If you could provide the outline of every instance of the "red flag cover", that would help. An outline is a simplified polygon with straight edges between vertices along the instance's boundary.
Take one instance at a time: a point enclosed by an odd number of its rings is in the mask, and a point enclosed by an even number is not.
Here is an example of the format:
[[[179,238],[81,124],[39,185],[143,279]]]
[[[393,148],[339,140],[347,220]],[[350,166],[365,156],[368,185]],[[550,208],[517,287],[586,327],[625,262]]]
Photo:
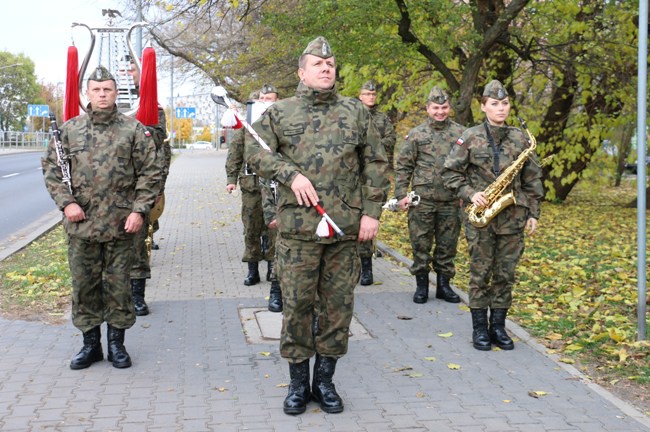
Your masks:
[[[138,111],[136,117],[143,125],[153,126],[158,123],[158,109],[157,86],[156,59],[154,48],[148,47],[143,50],[142,69],[140,88],[140,98]]]
[[[80,109],[79,84],[78,79],[78,52],[76,46],[70,46],[68,50],[65,99],[64,122],[79,115]]]

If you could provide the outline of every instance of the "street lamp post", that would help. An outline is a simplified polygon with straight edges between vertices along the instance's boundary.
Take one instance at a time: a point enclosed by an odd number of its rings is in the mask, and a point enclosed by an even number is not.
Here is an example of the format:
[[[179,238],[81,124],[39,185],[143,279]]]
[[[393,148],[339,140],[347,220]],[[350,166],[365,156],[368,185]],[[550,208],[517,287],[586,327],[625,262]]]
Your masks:
[[[55,92],[55,114],[56,118],[60,119],[61,117],[61,113],[62,109],[60,109],[62,104],[60,102],[65,98],[61,98],[62,94],[62,90],[61,90],[64,84],[63,82],[58,82],[56,83]]]
[[[172,149],[174,149],[175,142],[174,121],[174,117],[175,113],[173,93],[174,89],[173,66],[173,60],[174,58],[172,54],[171,58],[170,75],[170,80],[171,84],[170,85],[171,89],[170,96],[170,107],[171,105],[170,114],[170,125],[171,133],[170,144]]]

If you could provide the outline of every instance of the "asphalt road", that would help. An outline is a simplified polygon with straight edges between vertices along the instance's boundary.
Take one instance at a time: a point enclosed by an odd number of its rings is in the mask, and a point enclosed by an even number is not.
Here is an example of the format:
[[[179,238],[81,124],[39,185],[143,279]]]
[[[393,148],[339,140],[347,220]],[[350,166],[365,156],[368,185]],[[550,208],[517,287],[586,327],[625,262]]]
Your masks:
[[[31,225],[56,209],[56,208],[45,187],[42,174],[40,159],[42,155],[41,151],[30,151],[10,154],[0,155],[0,248],[5,245],[17,235],[28,229]]]

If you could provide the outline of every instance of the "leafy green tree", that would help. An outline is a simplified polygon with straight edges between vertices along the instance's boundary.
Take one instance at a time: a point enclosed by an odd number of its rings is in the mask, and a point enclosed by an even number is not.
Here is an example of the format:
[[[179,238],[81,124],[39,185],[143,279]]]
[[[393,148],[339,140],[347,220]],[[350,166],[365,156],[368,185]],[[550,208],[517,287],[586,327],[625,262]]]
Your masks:
[[[28,104],[36,102],[39,95],[39,87],[37,83],[32,60],[22,54],[17,55],[7,52],[0,52],[0,130],[4,131],[15,130],[21,130],[26,121]]]
[[[602,153],[602,144],[615,128],[630,121],[633,110],[626,107],[634,93],[635,25],[636,2],[604,2],[597,0],[554,2],[519,0],[479,0],[467,2],[393,1],[370,0],[361,4],[351,0],[313,2],[297,1],[278,9],[275,15],[266,14],[264,22],[279,31],[291,33],[297,39],[311,34],[316,27],[335,46],[346,93],[355,94],[363,80],[373,77],[384,85],[384,104],[389,111],[395,109],[400,113],[415,112],[420,118],[426,92],[434,83],[446,86],[455,96],[456,119],[468,126],[481,117],[477,101],[486,82],[494,78],[501,80],[510,89],[516,113],[527,119],[540,144],[539,153],[542,157],[553,156],[543,170],[548,199],[564,200],[582,176],[599,174],[589,169],[590,163]]]
[[[205,141],[212,142],[213,140],[213,135],[211,132],[210,127],[206,126],[201,129],[200,133],[197,133],[195,137],[196,141]]]
[[[264,81],[272,82],[290,93],[296,84],[296,60],[306,43],[318,35],[326,36],[334,48],[339,66],[339,91],[355,97],[362,82],[371,77],[381,85],[382,107],[397,124],[400,133],[422,120],[424,100],[432,85],[441,84],[453,93],[456,120],[469,126],[483,118],[478,102],[484,84],[496,77],[510,89],[514,106],[513,113],[526,119],[539,144],[538,155],[551,161],[543,166],[548,199],[563,201],[583,176],[602,176],[601,164],[591,164],[602,157],[603,141],[615,137],[614,132],[634,121],[635,68],[637,28],[634,21],[639,1],[568,0],[561,2],[534,0],[475,0],[469,1],[391,0],[324,0],[316,2],[305,0],[194,1],[174,0],[166,3],[166,9],[158,9],[160,16],[156,40],[168,50],[200,68],[216,83],[226,85],[240,100]]]

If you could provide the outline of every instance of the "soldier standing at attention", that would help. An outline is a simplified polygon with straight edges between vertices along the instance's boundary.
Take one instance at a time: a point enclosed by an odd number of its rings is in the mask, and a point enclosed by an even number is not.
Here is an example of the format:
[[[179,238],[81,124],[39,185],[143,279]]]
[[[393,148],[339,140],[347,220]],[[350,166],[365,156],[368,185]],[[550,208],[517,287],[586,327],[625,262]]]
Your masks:
[[[229,194],[236,189],[238,181],[241,189],[242,206],[241,211],[242,222],[244,226],[244,238],[245,248],[242,262],[246,262],[248,266],[248,273],[244,281],[244,285],[249,286],[255,285],[260,282],[259,262],[265,259],[268,263],[267,280],[270,282],[275,252],[272,244],[262,249],[262,237],[267,235],[263,217],[262,199],[260,189],[259,178],[245,161],[245,129],[235,129],[227,155],[226,165],[227,183],[226,189]],[[256,92],[250,96],[254,102],[260,95]]]
[[[451,109],[449,95],[436,85],[430,92],[427,99],[426,108],[429,118],[422,124],[410,130],[400,149],[396,165],[395,194],[400,208],[404,210],[408,209],[408,224],[411,244],[413,252],[413,264],[409,270],[416,279],[416,290],[412,301],[420,304],[428,302],[429,286],[429,273],[432,265],[437,277],[436,297],[452,303],[459,303],[460,299],[450,286],[450,280],[455,274],[454,260],[457,252],[457,245],[460,229],[459,201],[454,193],[444,187],[441,175],[445,159],[465,128],[449,118]],[[409,185],[420,198],[419,205],[411,207],[407,196]],[[435,247],[431,256],[434,239]]]
[[[273,103],[279,100],[278,91],[276,87],[265,83],[260,91],[259,98],[259,102],[264,102]]]
[[[146,279],[151,279],[151,272],[149,252],[147,246],[147,239],[149,235],[149,226],[150,222],[148,214],[144,222],[144,227],[135,235],[134,242],[135,252],[133,266],[131,270],[131,287],[135,313],[138,316],[145,316],[149,314],[149,309],[145,299],[145,295]],[[158,105],[158,123],[153,126],[144,126],[150,132],[156,146],[157,154],[163,158],[159,161],[162,171],[162,178],[160,194],[156,201],[163,199],[164,187],[169,171],[171,160],[171,148],[168,142],[165,141],[167,135],[166,128],[166,118],[164,110],[162,106]],[[140,74],[134,63],[131,63],[128,73],[132,76],[136,87],[135,89],[139,95]],[[157,230],[157,219],[154,224],[154,231]],[[151,240],[153,249],[153,237]]]
[[[359,98],[364,105],[371,113],[371,119],[380,136],[388,161],[390,174],[392,174],[394,149],[396,140],[395,132],[394,128],[387,115],[378,109],[376,102],[377,98],[377,87],[373,81],[367,81],[361,88]],[[360,244],[359,254],[361,259],[361,273],[360,284],[365,286],[373,284],[372,257],[374,250],[374,242],[365,242]]]
[[[264,221],[268,229],[268,234],[275,245],[277,234],[277,219],[276,215],[277,195],[277,182],[265,179],[261,179],[261,191],[263,203],[263,207]],[[282,312],[283,308],[283,303],[281,289],[275,267],[274,267],[271,274],[271,285],[269,295],[268,310],[272,312]]]
[[[527,159],[509,187],[516,199],[516,203],[505,208],[483,227],[477,228],[468,221],[464,225],[470,256],[469,304],[473,326],[473,346],[478,350],[489,351],[492,343],[505,350],[513,350],[514,344],[504,328],[507,312],[512,303],[512,289],[515,282],[515,268],[524,250],[524,229],[531,235],[535,232],[540,214],[540,202],[544,195],[541,169],[533,153],[531,158]],[[510,112],[510,102],[507,91],[500,81],[493,80],[485,87],[481,101],[481,109],[486,115],[486,120],[483,124],[467,129],[457,141],[444,164],[443,177],[445,185],[456,192],[464,202],[480,206],[488,204],[485,189],[529,147],[528,139],[519,128],[509,127],[505,122]],[[488,330],[488,307],[490,312]]]
[[[277,182],[262,178],[261,177],[260,182],[263,206],[264,221],[268,231],[268,244],[272,245],[274,254],[277,234],[277,219],[276,215],[277,193]],[[268,310],[272,312],[282,312],[283,308],[283,303],[281,289],[274,267],[270,275],[271,283],[268,305]],[[260,102],[265,102],[269,104],[276,103],[279,99],[277,89],[273,85],[265,84],[260,91]],[[246,146],[252,145],[254,147],[260,144],[246,141]]]
[[[83,369],[103,359],[100,326],[106,320],[108,337],[108,360],[117,368],[131,367],[131,359],[124,346],[125,329],[130,328],[136,321],[130,287],[130,274],[134,251],[133,243],[134,235],[142,229],[145,218],[160,192],[162,178],[155,144],[150,134],[140,122],[119,112],[115,103],[117,96],[115,79],[106,68],[100,66],[88,77],[87,92],[89,103],[86,115],[77,116],[62,125],[60,138],[63,150],[69,157],[72,193],[62,181],[62,171],[57,162],[56,145],[51,142],[42,161],[45,184],[56,205],[64,214],[63,223],[68,239],[68,256],[72,280],[72,320],[74,325],[83,332],[83,347],[70,363],[70,369]]]
[[[277,211],[278,238],[277,251],[277,270],[282,290],[284,305],[280,352],[289,362],[290,383],[283,411],[288,414],[303,414],[311,397],[318,401],[322,410],[329,413],[343,412],[344,405],[332,381],[338,359],[347,352],[349,328],[353,313],[354,289],[359,280],[360,270],[357,242],[372,240],[378,232],[379,220],[389,185],[385,152],[367,111],[358,99],[339,96],[335,83],[335,59],[329,44],[322,36],[309,43],[300,58],[298,73],[300,80],[295,96],[275,103],[254,123],[254,128],[273,151],[267,152],[259,146],[248,160],[261,176],[278,181],[279,193]],[[315,233],[322,216],[311,206],[320,204],[343,233],[341,237],[321,237]],[[316,355],[311,393],[309,358]],[[312,326],[315,316],[318,322],[316,332]]]

